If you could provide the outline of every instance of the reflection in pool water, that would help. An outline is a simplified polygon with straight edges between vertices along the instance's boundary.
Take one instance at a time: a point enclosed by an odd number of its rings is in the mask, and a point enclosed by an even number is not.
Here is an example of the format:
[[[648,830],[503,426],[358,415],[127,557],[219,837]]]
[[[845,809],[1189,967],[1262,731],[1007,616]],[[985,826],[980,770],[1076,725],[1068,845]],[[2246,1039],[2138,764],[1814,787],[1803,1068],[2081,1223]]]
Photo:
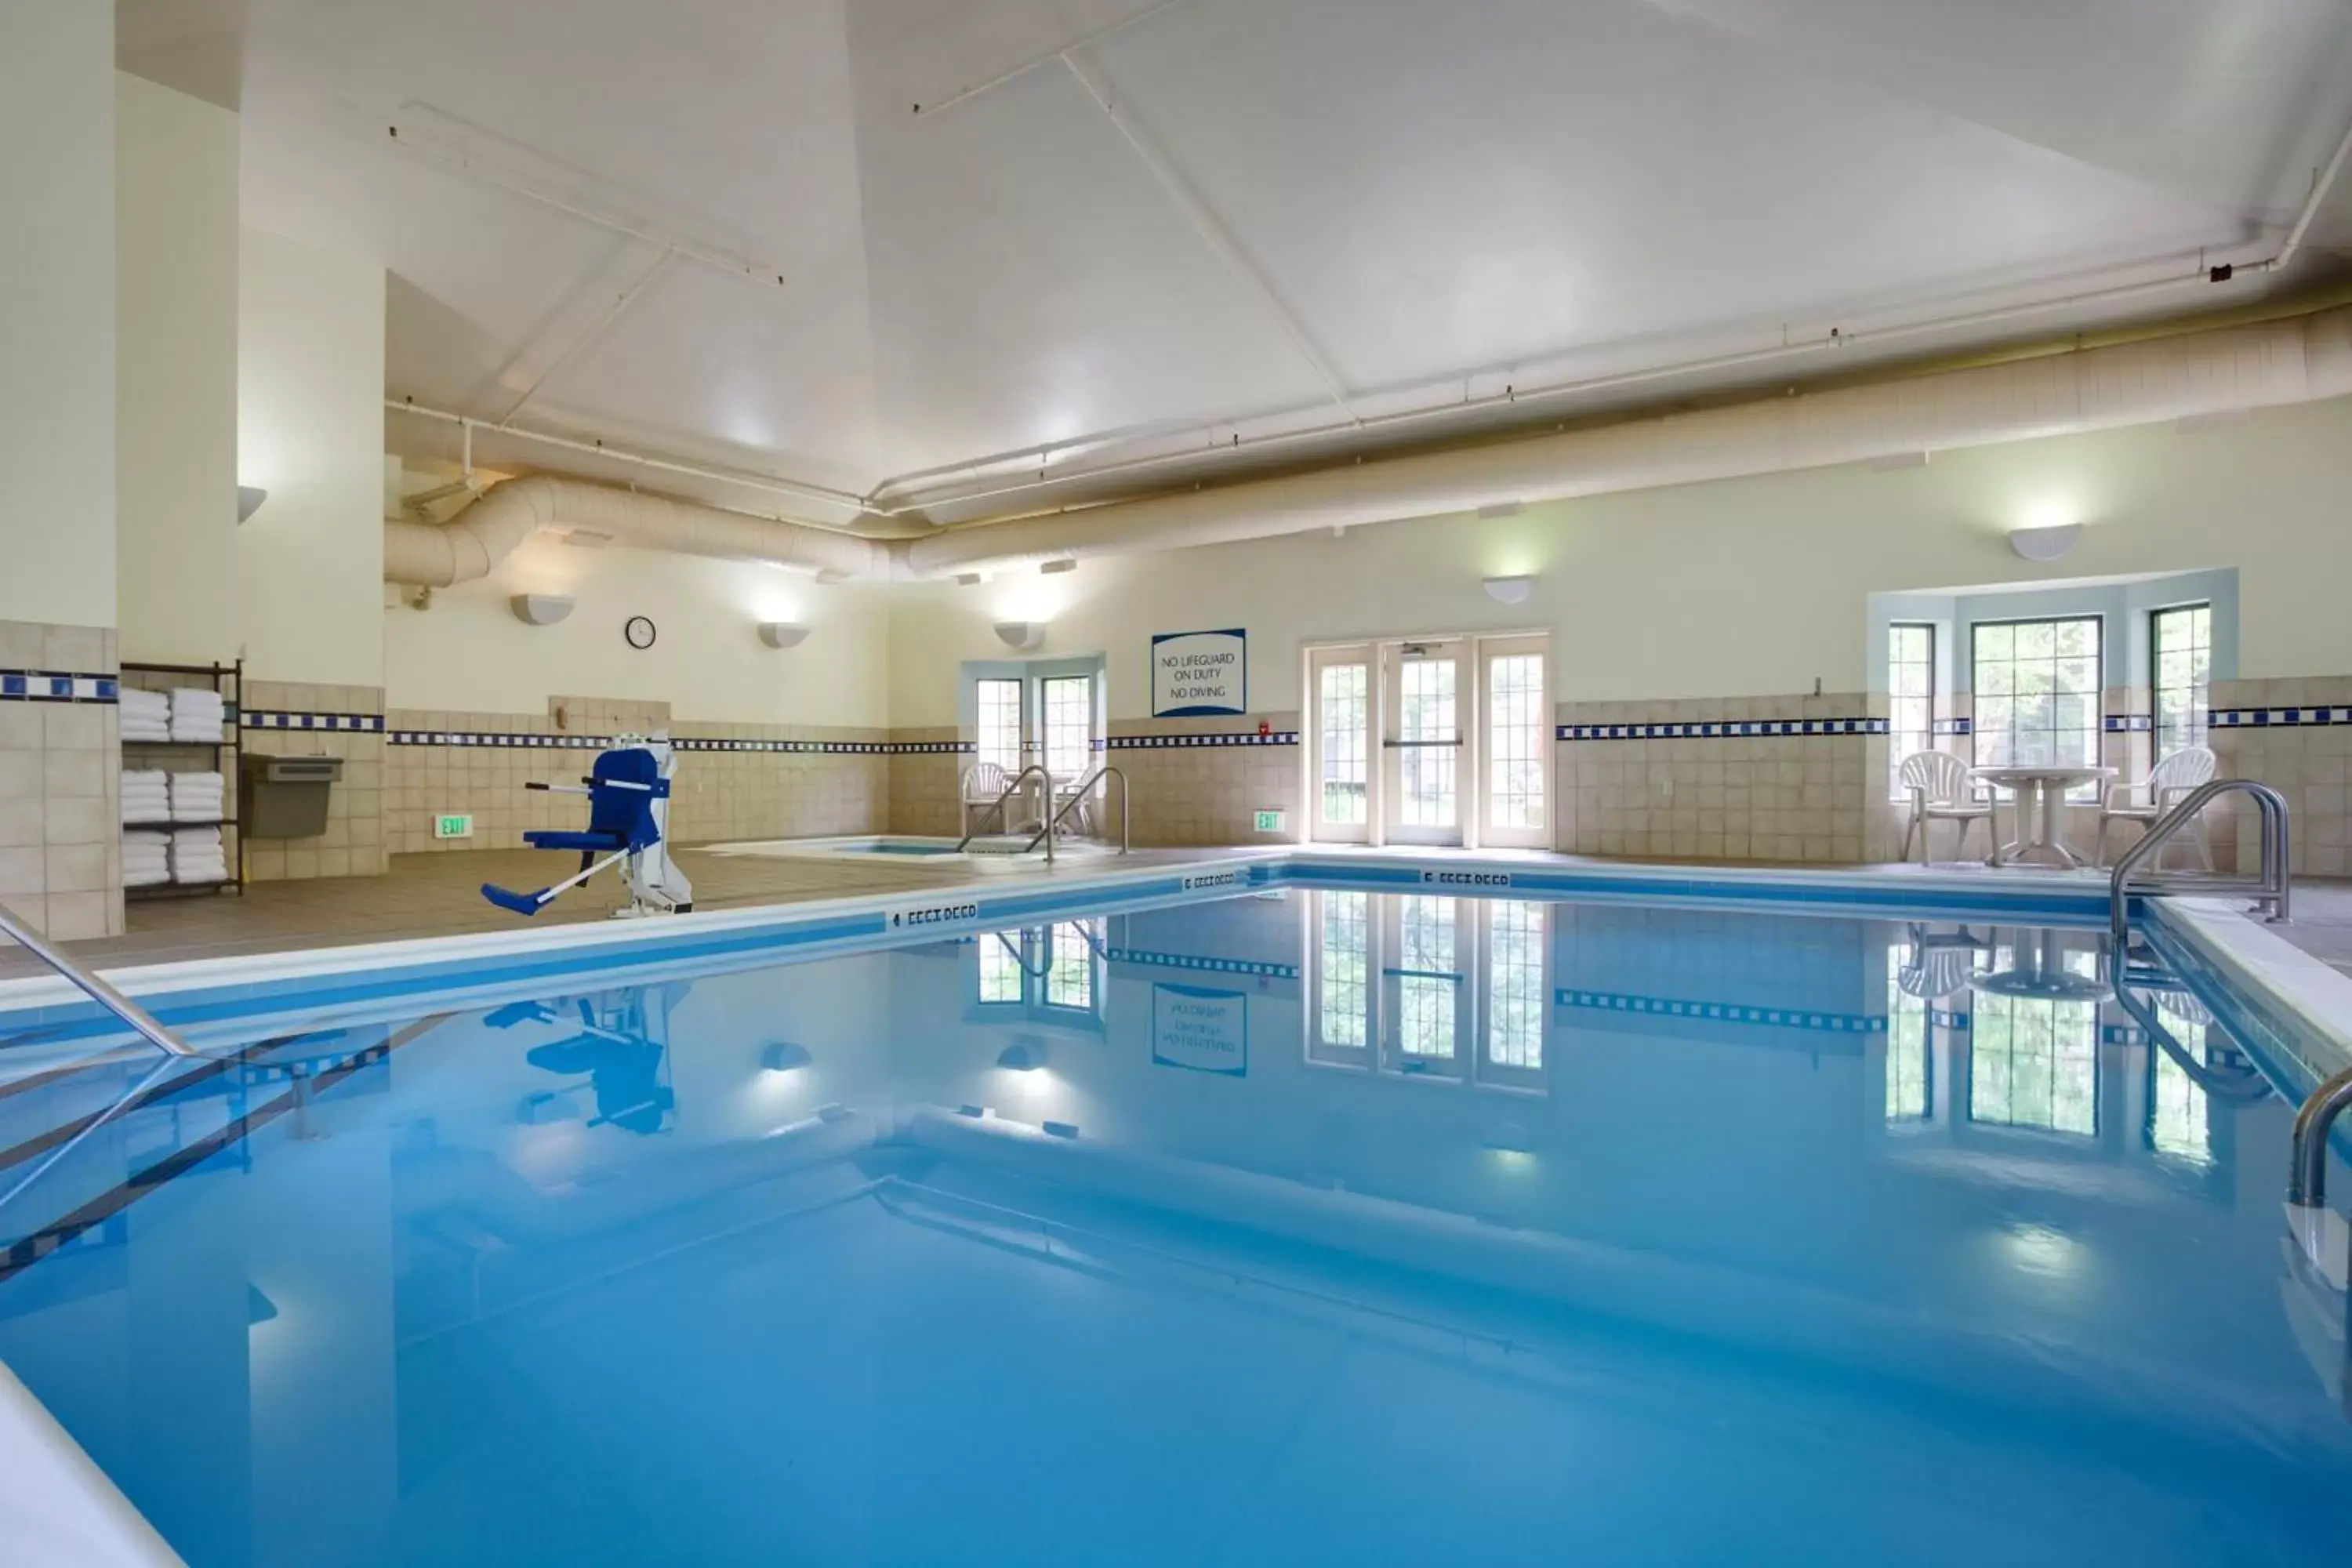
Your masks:
[[[2236,1035],[2184,991],[2147,994],[2168,1049],[2096,988],[2097,937],[2079,932],[1326,891],[1234,899],[266,1044],[100,1126],[0,1215],[0,1352],[193,1563],[2177,1562],[2332,1562],[2351,1464],[2342,1300],[2302,1276],[2280,1244],[2287,1103],[2266,1094]],[[132,1079],[98,1069],[0,1096],[11,1180]]]

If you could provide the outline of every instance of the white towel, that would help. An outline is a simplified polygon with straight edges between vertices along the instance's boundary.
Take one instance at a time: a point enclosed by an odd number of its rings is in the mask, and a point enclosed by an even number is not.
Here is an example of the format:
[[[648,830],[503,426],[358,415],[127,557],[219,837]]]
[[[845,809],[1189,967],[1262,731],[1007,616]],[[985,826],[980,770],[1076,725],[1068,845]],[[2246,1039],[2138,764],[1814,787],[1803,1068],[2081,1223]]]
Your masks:
[[[172,835],[171,863],[173,879],[180,884],[226,880],[226,862],[221,832],[217,827],[177,828]]]
[[[144,721],[167,723],[172,710],[172,700],[167,694],[122,686],[118,690],[118,707],[126,724],[135,719]]]
[[[122,836],[122,875],[125,887],[142,887],[164,884],[171,880],[169,856],[171,837],[168,833],[131,831]]]
[[[170,810],[173,820],[183,822],[218,822],[225,815],[225,782],[221,773],[215,772],[185,772],[170,774]]]
[[[184,688],[173,689],[170,695],[170,721],[172,740],[194,743],[217,743],[222,740],[225,719],[225,700],[218,691],[207,689]]]

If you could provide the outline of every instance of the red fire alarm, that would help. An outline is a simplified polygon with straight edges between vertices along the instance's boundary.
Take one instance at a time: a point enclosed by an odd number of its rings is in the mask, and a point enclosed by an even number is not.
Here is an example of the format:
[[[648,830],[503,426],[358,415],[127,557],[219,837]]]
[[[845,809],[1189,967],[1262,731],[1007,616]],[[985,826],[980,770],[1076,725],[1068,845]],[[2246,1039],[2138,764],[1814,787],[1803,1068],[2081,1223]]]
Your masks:
[[[1271,725],[1269,721],[1261,719],[1257,728],[1257,733],[1261,738],[1270,736]]]

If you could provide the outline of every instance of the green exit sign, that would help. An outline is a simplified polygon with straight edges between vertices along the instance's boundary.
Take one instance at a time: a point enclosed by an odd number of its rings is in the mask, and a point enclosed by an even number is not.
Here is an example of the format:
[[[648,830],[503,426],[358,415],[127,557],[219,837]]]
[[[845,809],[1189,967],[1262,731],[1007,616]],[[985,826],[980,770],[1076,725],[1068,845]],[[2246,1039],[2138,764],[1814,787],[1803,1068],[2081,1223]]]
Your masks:
[[[1279,809],[1262,809],[1255,812],[1255,826],[1257,833],[1283,833],[1286,826],[1286,812]]]
[[[436,816],[435,834],[436,839],[457,839],[470,838],[473,835],[473,819],[470,814],[447,814]]]

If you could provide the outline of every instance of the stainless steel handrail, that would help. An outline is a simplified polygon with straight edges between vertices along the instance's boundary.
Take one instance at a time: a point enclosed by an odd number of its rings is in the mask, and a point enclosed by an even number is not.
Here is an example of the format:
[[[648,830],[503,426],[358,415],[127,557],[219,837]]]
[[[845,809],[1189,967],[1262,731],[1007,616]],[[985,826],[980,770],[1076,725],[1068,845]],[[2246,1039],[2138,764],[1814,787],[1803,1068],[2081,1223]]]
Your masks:
[[[202,1055],[120,991],[51,945],[0,907],[0,930],[160,1049],[175,1056],[194,1057]]]
[[[1096,787],[1115,776],[1119,782],[1120,829],[1119,854],[1129,853],[1129,794],[1128,781],[1122,770],[1115,765],[1106,764],[1085,777],[1054,814],[1037,837],[1033,837],[1027,848],[1034,850],[1040,838],[1046,838],[1068,813],[1078,805]],[[1052,862],[1052,845],[1048,837],[1047,858]]]
[[[2294,1124],[2287,1203],[2294,1207],[2315,1208],[2325,1206],[2325,1186],[2332,1126],[2339,1115],[2352,1106],[2352,1068],[2344,1069],[2320,1084],[2300,1108]]]
[[[2290,919],[2290,837],[2287,803],[2277,789],[2249,779],[2222,779],[2200,784],[2159,819],[2116,862],[2110,882],[2111,932],[2118,951],[2127,950],[2129,879],[2139,865],[2159,851],[2166,841],[2194,820],[2210,803],[2226,794],[2242,793],[2255,798],[2262,821],[2260,872],[2256,879],[2179,877],[2160,878],[2147,886],[2168,892],[2252,893],[2265,908],[2269,923],[2284,923]]]
[[[1049,950],[1044,965],[1034,968],[1030,965],[1025,949],[1026,942],[1017,944],[1002,931],[992,933],[1011,956],[1018,968],[1033,979],[1044,980],[1050,976],[1052,966],[1052,957]]]
[[[2126,961],[2121,949],[2109,944],[2109,980],[2116,1000],[2153,1044],[2165,1052],[2198,1088],[2216,1099],[2235,1104],[2252,1104],[2268,1099],[2273,1091],[2268,1080],[2258,1072],[2233,1078],[2214,1072],[2209,1065],[2196,1060],[2162,1023],[2154,1007],[2127,984]]]
[[[1008,800],[1020,792],[1033,773],[1045,782],[1048,802],[1052,797],[1053,789],[1051,773],[1042,765],[1034,764],[1025,768],[1009,783],[994,802],[982,813],[975,826],[964,835],[956,847],[958,853],[966,849],[980,832],[991,815],[996,814],[1001,827],[1006,826],[1002,814]],[[1052,857],[1049,847],[1048,860]]]

